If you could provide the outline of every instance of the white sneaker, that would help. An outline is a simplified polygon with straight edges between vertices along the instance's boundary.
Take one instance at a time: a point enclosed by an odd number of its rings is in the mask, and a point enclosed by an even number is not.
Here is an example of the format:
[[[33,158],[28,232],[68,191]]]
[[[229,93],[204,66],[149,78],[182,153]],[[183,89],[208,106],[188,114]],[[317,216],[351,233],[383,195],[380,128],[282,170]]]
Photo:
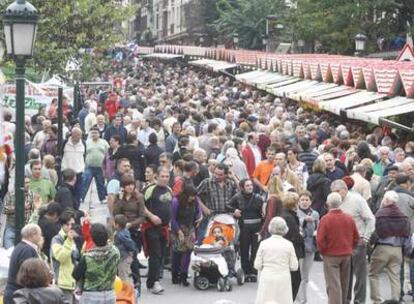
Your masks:
[[[149,289],[150,292],[154,294],[159,294],[163,292],[164,290],[164,289],[158,281],[154,282],[154,283],[153,287]]]

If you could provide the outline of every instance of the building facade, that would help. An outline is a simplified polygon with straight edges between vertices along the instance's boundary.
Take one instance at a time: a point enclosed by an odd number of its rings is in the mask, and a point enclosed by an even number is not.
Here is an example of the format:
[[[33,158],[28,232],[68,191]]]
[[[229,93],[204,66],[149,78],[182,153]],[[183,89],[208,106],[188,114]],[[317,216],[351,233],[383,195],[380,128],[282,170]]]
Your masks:
[[[203,27],[200,16],[201,9],[200,0],[143,0],[138,16],[139,20],[138,25],[141,36],[141,42],[148,43],[164,43],[191,44],[198,43]]]
[[[125,39],[127,40],[135,39],[139,31],[139,27],[138,24],[139,18],[135,15],[128,20],[125,20],[119,25],[122,30],[125,34]],[[123,6],[134,5],[139,6],[141,0],[114,0],[116,5]]]

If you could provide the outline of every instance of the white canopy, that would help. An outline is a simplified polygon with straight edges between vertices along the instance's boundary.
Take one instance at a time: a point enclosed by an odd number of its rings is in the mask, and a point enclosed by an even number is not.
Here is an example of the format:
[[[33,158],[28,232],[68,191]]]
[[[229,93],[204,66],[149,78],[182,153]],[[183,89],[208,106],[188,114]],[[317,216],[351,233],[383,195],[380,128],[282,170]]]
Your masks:
[[[293,77],[285,75],[277,74],[275,73],[273,77],[264,80],[259,84],[257,84],[257,86],[260,90],[261,89],[265,90],[267,86],[277,83],[281,82],[286,81],[293,78]]]
[[[376,124],[379,124],[379,118],[399,115],[414,112],[414,99],[408,99],[408,98],[400,96],[369,105],[352,109],[347,111],[347,116],[349,117]]]
[[[278,93],[277,87],[278,88],[282,88],[298,82],[301,80],[298,78],[291,77],[281,82],[276,83],[266,86],[266,91],[270,93],[278,96],[283,97],[283,94]]]
[[[383,94],[378,94],[373,92],[363,91],[356,92],[357,93],[325,101],[321,101],[319,104],[320,108],[331,112],[340,115],[341,110],[343,110],[372,102],[376,100],[381,100],[387,95]]]
[[[363,106],[347,110],[346,112],[348,118],[356,119],[371,122],[369,118],[369,113],[372,112],[386,110],[390,109],[394,107],[397,107],[409,104],[413,102],[413,99],[408,99],[404,97],[396,97],[390,99]]]
[[[273,77],[273,73],[266,71],[260,70],[257,70],[249,72],[240,74],[239,74],[235,76],[237,80],[251,84],[253,84],[253,80],[256,83],[260,78],[265,77]]]
[[[290,98],[300,101],[304,98],[302,97],[305,96],[309,95],[313,93],[319,92],[330,89],[334,87],[337,87],[337,85],[329,83],[323,83],[315,81],[317,83],[309,87],[307,87],[302,90],[303,89],[291,93]]]
[[[304,81],[299,81],[292,84],[275,89],[276,92],[277,90],[277,94],[283,95],[284,96],[291,97],[291,95],[289,95],[313,86],[318,83],[317,81],[307,80],[302,80]]]
[[[153,54],[148,54],[142,57],[145,58],[155,58],[171,60],[174,59],[182,58],[185,56],[177,54],[159,53],[151,53]]]
[[[238,66],[238,64],[226,62],[227,61],[220,61],[208,59],[201,59],[193,61],[192,61],[189,63],[196,66],[205,67],[211,69],[215,71],[227,70],[228,69],[234,68]]]

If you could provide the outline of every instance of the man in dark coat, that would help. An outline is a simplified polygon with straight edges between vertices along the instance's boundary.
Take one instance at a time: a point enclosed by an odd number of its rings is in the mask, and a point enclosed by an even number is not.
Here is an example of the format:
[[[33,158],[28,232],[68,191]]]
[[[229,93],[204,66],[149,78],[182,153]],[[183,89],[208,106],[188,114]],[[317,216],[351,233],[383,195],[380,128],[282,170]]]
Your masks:
[[[71,169],[64,169],[62,175],[63,181],[57,192],[55,197],[55,201],[61,205],[62,210],[70,209],[73,210],[78,210],[80,203],[77,199],[74,192],[74,186],[76,182],[76,172]]]
[[[16,281],[18,270],[19,272],[20,267],[24,261],[30,258],[35,258],[39,257],[38,253],[41,245],[42,239],[42,234],[41,230],[39,226],[34,224],[27,224],[21,231],[22,241],[16,245],[11,256],[9,266],[8,278],[3,300],[5,304],[12,304],[14,303],[12,298],[15,291],[22,288]]]
[[[136,134],[131,133],[126,136],[126,145],[120,147],[113,157],[117,160],[124,158],[128,159],[131,165],[134,172],[134,177],[136,180],[145,181],[145,171],[146,163],[144,146],[137,141]]]
[[[159,156],[164,152],[158,145],[158,138],[156,134],[152,132],[149,136],[149,144],[145,151],[146,164],[148,165],[153,164],[157,166],[157,167],[160,165],[159,160]]]
[[[123,115],[119,114],[114,118],[112,125],[107,128],[104,134],[104,139],[108,141],[109,143],[110,138],[114,135],[119,135],[121,139],[121,143],[125,143],[126,139],[128,133],[125,127],[123,126],[122,121],[122,116]]]

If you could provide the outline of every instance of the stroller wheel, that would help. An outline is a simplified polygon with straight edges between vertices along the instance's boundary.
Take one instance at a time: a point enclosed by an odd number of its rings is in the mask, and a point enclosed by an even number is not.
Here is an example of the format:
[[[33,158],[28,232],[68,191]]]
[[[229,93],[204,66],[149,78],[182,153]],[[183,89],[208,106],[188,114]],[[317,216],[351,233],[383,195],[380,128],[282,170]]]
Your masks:
[[[231,282],[227,277],[225,280],[225,290],[229,292],[232,291],[232,287],[233,287]]]
[[[223,278],[219,278],[218,282],[217,283],[217,287],[218,291],[222,292],[223,291],[225,290],[225,282]]]
[[[206,277],[200,276],[195,276],[194,279],[194,285],[196,289],[202,290],[206,290],[208,289],[210,284],[208,279]]]
[[[239,268],[241,269],[238,269],[236,275],[237,273],[237,284],[240,286],[244,284],[245,282],[245,275],[243,269]]]

